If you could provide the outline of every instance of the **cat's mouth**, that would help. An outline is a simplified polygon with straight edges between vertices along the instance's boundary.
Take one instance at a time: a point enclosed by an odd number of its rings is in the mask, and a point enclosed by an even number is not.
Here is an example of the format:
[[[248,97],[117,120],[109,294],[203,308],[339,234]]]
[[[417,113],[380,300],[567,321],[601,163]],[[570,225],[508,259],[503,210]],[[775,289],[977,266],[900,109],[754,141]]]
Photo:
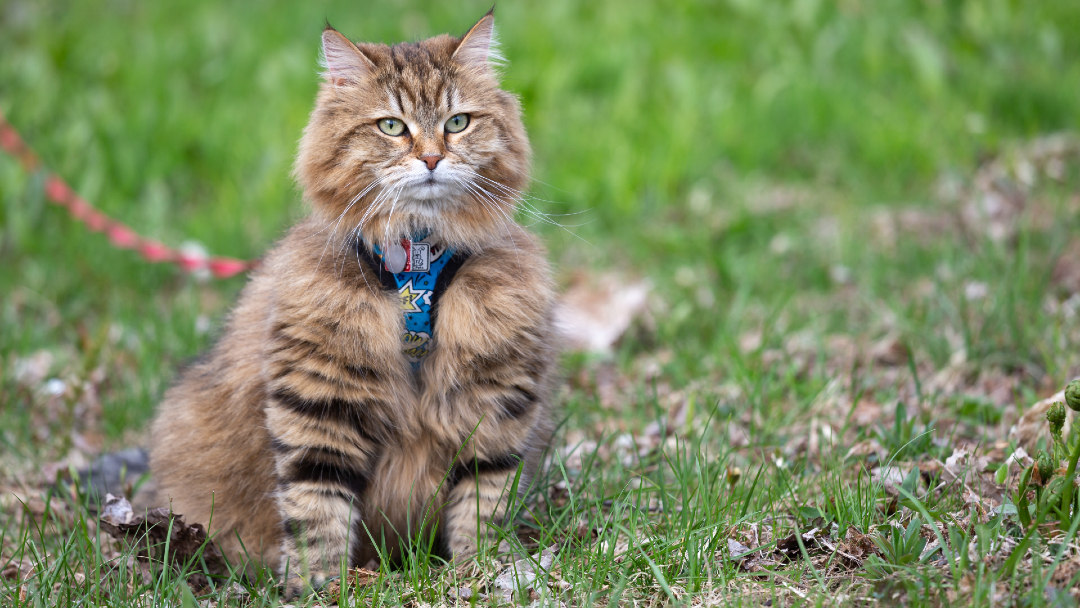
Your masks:
[[[467,189],[463,186],[459,172],[445,160],[436,170],[430,170],[426,168],[415,168],[400,175],[397,180],[400,191],[399,199],[409,199],[419,202],[429,203],[437,201],[446,202],[459,199],[466,195]]]
[[[408,195],[416,200],[429,201],[437,199],[444,199],[453,194],[451,184],[446,180],[438,177],[433,173],[411,183],[407,190]]]

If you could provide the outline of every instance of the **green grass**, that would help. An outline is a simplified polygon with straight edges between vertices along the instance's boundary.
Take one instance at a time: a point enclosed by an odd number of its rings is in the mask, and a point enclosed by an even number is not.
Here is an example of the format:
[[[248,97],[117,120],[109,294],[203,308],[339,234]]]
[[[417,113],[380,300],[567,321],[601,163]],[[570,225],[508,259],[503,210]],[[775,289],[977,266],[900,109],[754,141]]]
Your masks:
[[[564,284],[578,271],[648,279],[653,287],[649,311],[609,356],[567,355],[562,425],[545,493],[529,502],[519,530],[504,531],[522,554],[555,547],[555,567],[534,586],[541,602],[575,605],[817,604],[1076,604],[1076,532],[1024,534],[1012,507],[1017,471],[999,488],[982,485],[1010,452],[1008,429],[1026,408],[1080,373],[1080,336],[1075,285],[1080,189],[1080,6],[1073,3],[823,1],[500,2],[496,19],[509,63],[503,83],[522,98],[535,155],[533,193],[568,229],[538,225]],[[304,211],[289,166],[317,85],[317,40],[325,19],[354,39],[394,41],[465,30],[489,6],[446,3],[236,3],[8,2],[0,4],[0,108],[49,166],[106,213],[171,246],[193,239],[220,256],[257,257]],[[204,597],[170,569],[131,570],[130,549],[104,537],[81,505],[45,492],[57,475],[104,451],[140,443],[156,402],[184,362],[208,347],[243,279],[204,283],[110,247],[44,200],[42,175],[25,175],[12,158],[0,157],[0,565],[0,603],[17,606],[170,604],[274,605],[277,591],[260,581],[241,581],[249,596],[221,582]],[[351,590],[350,604],[445,604],[453,588],[474,588],[473,603],[499,603],[491,583],[503,567],[490,555],[455,569],[431,563],[422,551],[408,567]],[[947,476],[941,465],[959,448],[988,456],[966,486]],[[1061,157],[1031,151],[1033,140],[1056,132],[1072,133]],[[998,190],[1015,202],[992,221],[971,212]],[[854,561],[818,542],[790,536],[816,528]],[[904,480],[897,491],[880,476],[893,465]],[[733,560],[729,540],[760,552]],[[59,395],[45,390],[53,377],[65,382]]]

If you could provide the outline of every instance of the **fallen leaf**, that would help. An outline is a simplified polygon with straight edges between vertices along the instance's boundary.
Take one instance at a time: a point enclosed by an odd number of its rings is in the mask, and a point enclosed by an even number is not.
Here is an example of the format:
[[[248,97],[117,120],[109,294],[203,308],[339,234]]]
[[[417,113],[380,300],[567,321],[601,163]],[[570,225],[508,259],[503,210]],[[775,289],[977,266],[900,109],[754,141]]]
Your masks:
[[[7,564],[0,572],[0,578],[5,580],[20,581],[24,581],[31,577],[35,570],[35,564],[29,559],[24,558],[20,561]]]
[[[882,446],[878,440],[874,439],[865,439],[853,445],[844,456],[844,459],[855,458],[864,459],[870,456],[876,456],[878,462],[884,462],[888,455],[888,450]]]
[[[794,533],[782,539],[778,540],[776,544],[777,552],[787,559],[792,560],[800,558],[802,554],[802,547],[800,547],[799,539],[801,538],[802,546],[806,548],[807,553],[813,553],[820,549],[819,537],[826,534],[820,529],[815,527],[809,531],[802,534],[798,539]]]
[[[350,569],[346,572],[345,579],[345,585],[348,589],[352,589],[368,586],[378,581],[379,573],[365,568],[355,567]],[[319,593],[322,597],[331,598],[338,596],[340,593],[342,584],[340,579],[335,579],[326,583]]]
[[[529,589],[540,575],[549,570],[554,562],[554,547],[550,547],[530,557],[518,560],[504,569],[493,581],[493,585],[502,594],[507,597],[518,589]]]
[[[871,470],[871,479],[873,483],[881,484],[886,493],[892,496],[896,496],[900,493],[897,488],[901,485],[910,473],[910,469],[904,470],[897,466],[890,466],[886,467],[876,467]]]
[[[758,569],[757,559],[753,552],[750,548],[738,541],[732,538],[728,538],[727,541],[729,557],[744,571],[751,572]]]
[[[878,553],[878,549],[871,536],[860,532],[854,527],[849,527],[844,538],[840,543],[841,550],[859,560],[863,560],[871,555]]]
[[[196,558],[205,565],[204,569],[191,571],[186,582],[194,589],[202,589],[208,586],[208,576],[229,576],[229,570],[223,555],[213,542],[208,539],[206,531],[201,524],[186,524],[180,515],[163,508],[150,509],[142,513],[135,513],[130,503],[124,498],[107,494],[103,503],[100,518],[101,528],[115,538],[125,541],[138,549],[137,556],[141,559],[152,558],[158,560],[165,558],[163,549],[167,545],[169,550],[167,556],[173,567],[181,570]]]
[[[874,364],[884,366],[897,366],[906,365],[910,356],[910,350],[898,333],[891,333],[878,340],[870,346],[868,354],[870,359]]]

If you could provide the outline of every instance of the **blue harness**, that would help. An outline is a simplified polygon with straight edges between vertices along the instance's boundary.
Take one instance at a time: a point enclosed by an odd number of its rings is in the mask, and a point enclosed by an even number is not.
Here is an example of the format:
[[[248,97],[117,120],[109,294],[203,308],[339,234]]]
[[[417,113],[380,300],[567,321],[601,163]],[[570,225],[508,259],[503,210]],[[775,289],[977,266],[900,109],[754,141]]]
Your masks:
[[[457,252],[452,248],[429,244],[424,241],[428,234],[414,235],[413,241],[403,240],[402,244],[408,263],[401,272],[391,272],[384,251],[378,246],[373,246],[375,257],[371,256],[362,242],[357,242],[357,252],[377,274],[384,288],[396,292],[406,324],[402,338],[402,350],[416,371],[430,350],[438,299],[468,256]],[[413,270],[427,265],[427,270]]]

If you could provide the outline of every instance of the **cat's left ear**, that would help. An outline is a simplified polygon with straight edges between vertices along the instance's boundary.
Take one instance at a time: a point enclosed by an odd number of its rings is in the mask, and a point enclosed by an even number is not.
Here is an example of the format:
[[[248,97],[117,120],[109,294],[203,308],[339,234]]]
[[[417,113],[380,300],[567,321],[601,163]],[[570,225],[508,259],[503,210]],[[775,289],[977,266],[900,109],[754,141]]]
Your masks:
[[[463,37],[453,55],[453,59],[463,65],[470,67],[492,70],[506,61],[499,51],[494,25],[493,7]]]

